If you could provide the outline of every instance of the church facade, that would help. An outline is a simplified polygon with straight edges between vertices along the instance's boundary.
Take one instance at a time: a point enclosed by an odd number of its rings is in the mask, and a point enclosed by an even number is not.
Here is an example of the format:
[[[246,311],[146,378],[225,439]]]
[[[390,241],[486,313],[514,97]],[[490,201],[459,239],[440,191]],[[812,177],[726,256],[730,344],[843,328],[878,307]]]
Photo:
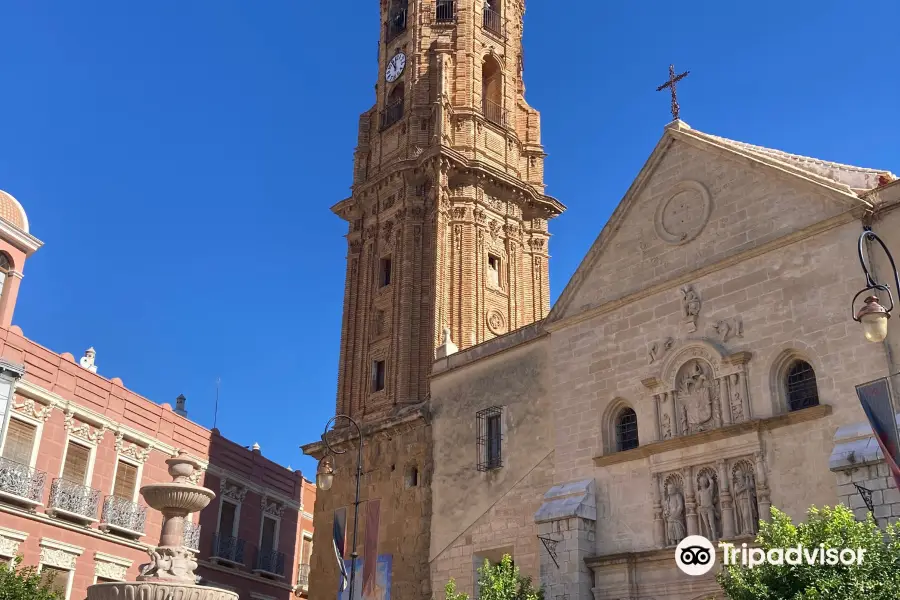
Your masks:
[[[333,489],[317,495],[310,597],[338,596],[339,571],[331,547],[334,522],[345,537],[343,560],[358,555],[356,598],[439,599],[450,577],[464,593],[477,594],[477,567],[507,554],[555,600],[706,599],[718,592],[713,576],[685,576],[675,567],[674,548],[687,535],[750,543],[772,506],[801,519],[809,506],[847,502],[862,515],[867,509],[854,483],[872,491],[873,512],[882,522],[900,513],[900,493],[891,484],[856,396],[854,386],[900,371],[900,331],[893,327],[885,343],[871,344],[851,317],[850,301],[864,283],[856,246],[864,227],[871,226],[892,247],[900,249],[900,182],[888,171],[843,165],[750,145],[698,131],[677,118],[664,128],[661,139],[551,311],[548,284],[548,222],[565,208],[544,192],[539,116],[524,100],[521,35],[524,6],[520,0],[384,0],[377,104],[361,117],[352,195],[332,209],[348,223],[347,273],[336,411],[361,425],[363,462],[356,548],[352,548],[355,452],[328,457],[337,472]],[[354,449],[361,440],[341,419],[329,438],[333,447]],[[874,251],[868,259],[882,282],[894,277],[884,256]],[[326,446],[319,441],[303,448],[311,456],[326,458]]]

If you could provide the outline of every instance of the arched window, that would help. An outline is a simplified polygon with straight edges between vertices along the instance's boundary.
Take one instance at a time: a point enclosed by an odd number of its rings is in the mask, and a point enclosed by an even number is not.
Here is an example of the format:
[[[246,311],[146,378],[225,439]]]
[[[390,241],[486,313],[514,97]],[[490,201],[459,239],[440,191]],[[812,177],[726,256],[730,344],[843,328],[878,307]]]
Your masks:
[[[404,113],[405,91],[403,83],[398,83],[390,92],[388,96],[386,106],[382,116],[382,128],[387,128],[402,119]]]
[[[615,425],[616,451],[626,451],[638,447],[639,443],[638,436],[637,420],[635,411],[628,407],[621,409],[616,418]]]
[[[4,253],[0,253],[0,293],[1,295],[9,272],[12,268],[11,262],[8,256]]]
[[[492,56],[488,56],[485,60],[482,67],[482,85],[483,113],[486,119],[494,123],[501,125],[505,125],[505,112],[503,109],[503,79],[502,68],[497,59]]]
[[[790,411],[795,411],[819,405],[818,393],[815,373],[812,367],[808,362],[801,360],[795,360],[788,369],[785,382],[788,406]]]

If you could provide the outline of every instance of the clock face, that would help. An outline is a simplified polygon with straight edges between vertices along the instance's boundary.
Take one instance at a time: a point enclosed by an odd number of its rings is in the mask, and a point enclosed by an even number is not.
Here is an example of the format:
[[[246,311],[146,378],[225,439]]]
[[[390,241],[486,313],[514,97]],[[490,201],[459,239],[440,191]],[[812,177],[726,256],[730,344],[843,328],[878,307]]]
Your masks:
[[[402,74],[406,64],[406,56],[402,52],[395,55],[388,64],[386,71],[386,78],[387,82],[395,82]]]

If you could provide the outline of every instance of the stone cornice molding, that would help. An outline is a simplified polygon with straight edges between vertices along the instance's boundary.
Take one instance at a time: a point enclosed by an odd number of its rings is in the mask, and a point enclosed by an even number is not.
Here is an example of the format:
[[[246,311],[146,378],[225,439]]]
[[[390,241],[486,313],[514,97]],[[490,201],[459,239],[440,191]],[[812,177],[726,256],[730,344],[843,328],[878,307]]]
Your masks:
[[[760,419],[755,419],[702,432],[649,443],[630,450],[594,457],[593,461],[594,465],[600,467],[643,459],[674,450],[681,449],[739,436],[749,432],[759,432],[824,418],[832,413],[832,407],[828,405],[820,405],[806,409]]]
[[[0,376],[12,377],[14,379],[19,379],[25,374],[26,370],[25,364],[15,363],[3,358],[0,358]],[[12,271],[7,274],[12,275]]]
[[[43,246],[43,242],[30,234],[4,220],[0,219],[0,237],[1,237],[24,252],[28,257]]]
[[[124,439],[144,448],[151,448],[169,457],[178,456],[179,448],[166,443],[138,430],[116,421],[102,414],[80,405],[76,404],[25,379],[20,379],[16,385],[15,392],[27,400],[21,405],[26,408],[30,399],[36,403],[32,405],[32,411],[36,410],[37,404],[45,405],[43,410],[58,409],[64,411],[69,408],[73,416],[83,423],[99,428],[103,427],[107,430],[121,431]],[[208,465],[208,460],[191,455],[191,458],[198,461],[204,470]]]
[[[250,481],[239,475],[213,464],[209,464],[207,468],[207,472],[219,478],[222,482],[226,481],[242,488],[246,491],[252,491],[260,496],[266,496],[279,502],[284,506],[295,510],[299,513],[301,510],[301,503],[282,494],[266,487]]]
[[[854,209],[752,248],[737,253],[718,261],[649,286],[621,297],[558,320],[551,320],[552,315],[545,318],[546,328],[552,332],[561,330],[598,316],[612,312],[626,305],[680,286],[693,283],[699,279],[757,257],[793,244],[801,242],[830,230],[859,220],[863,211],[859,209]]]
[[[0,513],[5,513],[43,524],[58,529],[63,529],[109,542],[115,545],[124,546],[144,552],[151,546],[134,541],[128,540],[119,536],[108,534],[98,529],[91,529],[72,523],[35,512],[13,506],[0,503]]]
[[[424,421],[424,425],[430,425],[431,418],[426,406],[423,403],[407,409],[399,414],[386,417],[361,426],[363,437],[368,438],[377,435],[386,435],[392,433],[396,434],[398,429],[409,430],[419,421]],[[329,442],[333,448],[349,448],[357,438],[355,429],[351,427],[344,427],[329,432]],[[326,450],[324,442],[320,441],[301,446],[302,452],[319,460],[325,456]]]

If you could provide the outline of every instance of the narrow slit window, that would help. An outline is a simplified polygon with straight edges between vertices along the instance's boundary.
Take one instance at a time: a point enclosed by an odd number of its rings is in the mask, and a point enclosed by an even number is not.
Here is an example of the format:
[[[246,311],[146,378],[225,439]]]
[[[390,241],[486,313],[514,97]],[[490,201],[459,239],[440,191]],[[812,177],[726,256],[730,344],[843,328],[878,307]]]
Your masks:
[[[372,385],[372,391],[377,392],[382,391],[385,387],[385,360],[377,360],[373,362]]]
[[[390,257],[381,258],[379,269],[379,279],[380,287],[385,287],[391,284],[392,272],[392,262]]]

